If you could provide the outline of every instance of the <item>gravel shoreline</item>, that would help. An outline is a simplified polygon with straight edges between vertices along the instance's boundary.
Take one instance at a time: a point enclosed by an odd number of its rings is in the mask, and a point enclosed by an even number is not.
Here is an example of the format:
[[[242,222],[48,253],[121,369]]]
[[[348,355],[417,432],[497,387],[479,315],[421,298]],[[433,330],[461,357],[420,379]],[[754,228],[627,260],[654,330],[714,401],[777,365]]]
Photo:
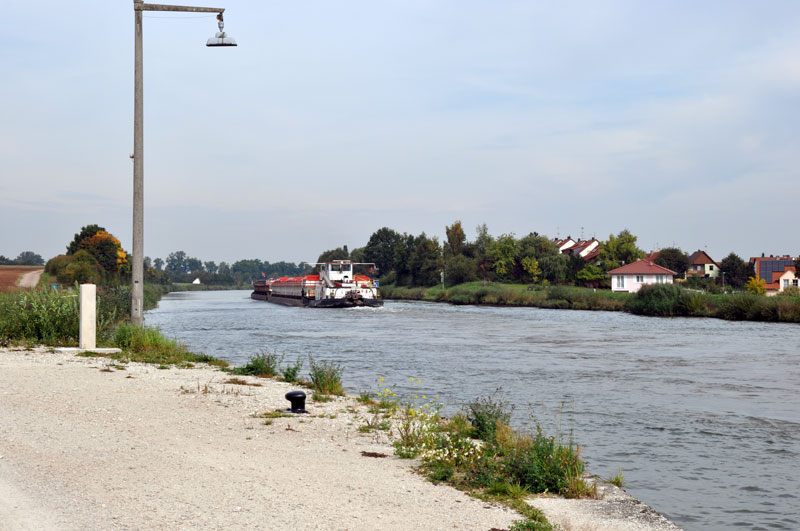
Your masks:
[[[309,415],[264,420],[253,416],[288,407],[284,396],[293,386],[271,380],[244,378],[261,386],[225,384],[230,375],[208,367],[160,370],[151,365],[132,363],[117,365],[113,360],[52,353],[41,347],[30,351],[0,349],[0,515],[0,530],[55,529],[340,529],[357,530],[506,529],[521,516],[506,507],[483,502],[445,485],[434,485],[413,471],[413,461],[396,458],[385,433],[360,434],[366,411],[351,397],[337,398],[327,403],[306,402]],[[614,498],[578,501],[540,498],[531,501],[564,529],[678,529],[673,524],[618,489],[623,505],[633,507],[633,514],[608,509]],[[366,457],[361,452],[387,454],[385,458]]]

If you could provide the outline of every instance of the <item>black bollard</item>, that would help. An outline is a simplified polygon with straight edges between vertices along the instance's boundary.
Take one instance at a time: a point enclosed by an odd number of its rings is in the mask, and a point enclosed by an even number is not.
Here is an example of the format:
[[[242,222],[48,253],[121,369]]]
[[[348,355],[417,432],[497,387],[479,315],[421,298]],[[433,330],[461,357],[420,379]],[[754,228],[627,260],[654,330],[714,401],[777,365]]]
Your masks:
[[[297,390],[286,393],[285,398],[290,401],[291,407],[288,411],[292,413],[308,413],[305,409],[305,404],[306,394],[302,391]]]

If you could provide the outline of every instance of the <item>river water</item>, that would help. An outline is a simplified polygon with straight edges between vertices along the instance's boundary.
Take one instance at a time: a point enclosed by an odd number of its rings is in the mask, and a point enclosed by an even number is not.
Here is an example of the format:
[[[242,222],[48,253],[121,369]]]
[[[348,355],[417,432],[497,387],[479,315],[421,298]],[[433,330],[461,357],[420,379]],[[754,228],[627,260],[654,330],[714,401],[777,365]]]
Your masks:
[[[502,388],[505,400],[515,405],[513,423],[518,427],[529,426],[533,414],[550,433],[573,434],[591,473],[607,478],[622,470],[628,491],[686,529],[800,529],[800,479],[800,325],[728,322],[713,319],[647,318],[622,313],[464,306],[419,302],[389,301],[380,309],[323,310],[289,307],[251,300],[248,291],[170,293],[162,299],[158,308],[147,312],[145,321],[196,350],[240,365],[263,350],[284,353],[289,362],[312,353],[315,359],[341,363],[346,391],[376,390],[379,375],[400,394],[437,395],[447,411],[454,412],[465,402]]]

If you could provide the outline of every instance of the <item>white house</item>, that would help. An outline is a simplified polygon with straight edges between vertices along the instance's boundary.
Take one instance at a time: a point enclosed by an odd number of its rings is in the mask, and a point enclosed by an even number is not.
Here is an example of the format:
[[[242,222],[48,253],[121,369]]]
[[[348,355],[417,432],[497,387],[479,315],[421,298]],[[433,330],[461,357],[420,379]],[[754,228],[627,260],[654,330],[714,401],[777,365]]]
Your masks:
[[[639,260],[635,262],[607,272],[611,277],[611,285],[612,291],[627,292],[635,293],[644,285],[649,284],[672,284],[675,272],[645,260]]]
[[[785,289],[792,287],[800,287],[799,279],[796,275],[795,266],[787,266],[782,274],[778,278],[778,292],[781,292]],[[774,276],[778,273],[773,273]]]

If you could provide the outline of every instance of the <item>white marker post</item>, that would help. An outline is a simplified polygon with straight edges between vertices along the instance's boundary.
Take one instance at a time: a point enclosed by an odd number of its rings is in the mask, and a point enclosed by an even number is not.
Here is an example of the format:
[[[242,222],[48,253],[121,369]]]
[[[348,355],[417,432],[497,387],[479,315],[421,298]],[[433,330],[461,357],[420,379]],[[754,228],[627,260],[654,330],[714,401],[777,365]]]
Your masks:
[[[80,284],[80,313],[79,346],[80,349],[96,349],[96,286],[93,284]]]

